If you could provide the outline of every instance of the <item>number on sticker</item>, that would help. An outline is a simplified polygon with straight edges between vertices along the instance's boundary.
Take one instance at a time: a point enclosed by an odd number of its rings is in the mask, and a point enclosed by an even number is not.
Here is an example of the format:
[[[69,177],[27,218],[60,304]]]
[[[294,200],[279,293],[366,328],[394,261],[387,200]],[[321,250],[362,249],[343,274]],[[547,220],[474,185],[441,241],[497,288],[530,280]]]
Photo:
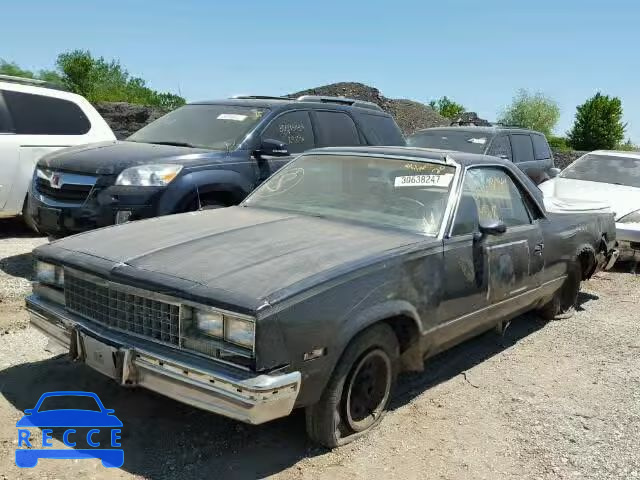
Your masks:
[[[449,186],[454,175],[452,174],[437,175],[434,174],[430,175],[415,175],[395,177],[394,187],[413,186],[433,186],[445,188]]]

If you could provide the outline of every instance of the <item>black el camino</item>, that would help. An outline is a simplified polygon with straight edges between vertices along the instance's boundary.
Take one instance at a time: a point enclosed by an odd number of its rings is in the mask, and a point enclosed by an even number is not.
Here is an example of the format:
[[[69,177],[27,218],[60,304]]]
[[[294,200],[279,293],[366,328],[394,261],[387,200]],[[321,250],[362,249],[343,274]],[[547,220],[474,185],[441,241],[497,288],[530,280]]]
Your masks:
[[[424,359],[485,330],[504,327],[510,319],[528,310],[538,310],[545,319],[568,313],[576,301],[581,280],[615,261],[615,228],[613,214],[604,212],[549,213],[536,186],[513,164],[494,157],[435,150],[383,147],[323,149],[303,154],[276,173],[239,206],[156,218],[93,231],[48,244],[35,250],[37,281],[27,303],[33,325],[68,348],[72,356],[124,385],[141,386],[208,411],[256,425],[288,414],[295,408],[305,408],[309,436],[329,448],[345,443],[377,425],[387,407],[398,371],[423,368]]]

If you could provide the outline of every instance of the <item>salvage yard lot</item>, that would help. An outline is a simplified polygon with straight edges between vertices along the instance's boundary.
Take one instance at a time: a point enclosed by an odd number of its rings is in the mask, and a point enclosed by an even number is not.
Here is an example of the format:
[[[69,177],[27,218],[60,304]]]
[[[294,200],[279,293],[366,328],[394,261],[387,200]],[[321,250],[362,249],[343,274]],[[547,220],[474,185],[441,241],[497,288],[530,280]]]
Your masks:
[[[45,337],[28,327],[21,300],[28,291],[31,266],[30,250],[46,240],[28,233],[17,221],[0,220],[0,479],[33,478],[252,478],[273,475],[278,478],[369,478],[490,479],[532,478],[625,479],[640,478],[640,321],[640,277],[620,270],[601,274],[583,286],[578,312],[572,319],[545,323],[531,314],[515,320],[502,339],[493,333],[481,336],[429,361],[425,373],[402,376],[389,413],[380,427],[366,437],[330,452],[307,443],[302,413],[255,428],[200,411],[142,390],[124,390],[90,369],[73,364],[57,351],[48,351]],[[84,390],[96,392],[107,408],[113,408],[123,423],[124,467],[119,470],[105,470],[97,460],[71,461],[42,460],[34,470],[19,470],[13,463],[18,434],[15,424],[24,409],[32,407],[43,392],[54,390]]]

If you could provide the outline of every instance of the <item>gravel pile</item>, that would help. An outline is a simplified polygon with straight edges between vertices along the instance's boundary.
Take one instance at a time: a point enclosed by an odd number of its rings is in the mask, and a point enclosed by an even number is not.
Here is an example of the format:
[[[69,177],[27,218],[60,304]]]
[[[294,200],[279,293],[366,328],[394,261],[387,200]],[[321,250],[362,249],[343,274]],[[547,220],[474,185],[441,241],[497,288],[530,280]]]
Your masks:
[[[341,96],[375,103],[387,112],[393,115],[404,134],[411,134],[418,129],[449,125],[452,121],[440,115],[428,106],[418,102],[406,99],[391,99],[383,96],[377,88],[354,82],[342,82],[305,90],[287,95],[292,98],[304,95]]]
[[[109,125],[118,139],[122,140],[134,133],[141,128],[165,114],[169,111],[160,108],[131,104],[123,102],[103,102],[94,105]]]

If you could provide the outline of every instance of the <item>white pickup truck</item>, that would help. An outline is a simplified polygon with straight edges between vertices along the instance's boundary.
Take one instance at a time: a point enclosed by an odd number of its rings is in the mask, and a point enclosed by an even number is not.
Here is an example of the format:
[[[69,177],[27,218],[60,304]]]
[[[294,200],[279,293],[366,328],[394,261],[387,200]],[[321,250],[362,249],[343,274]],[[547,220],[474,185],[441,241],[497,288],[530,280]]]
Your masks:
[[[0,217],[16,216],[23,212],[28,189],[36,163],[41,156],[58,149],[92,142],[115,141],[115,137],[109,126],[92,105],[82,96],[55,88],[43,81],[0,75]]]

